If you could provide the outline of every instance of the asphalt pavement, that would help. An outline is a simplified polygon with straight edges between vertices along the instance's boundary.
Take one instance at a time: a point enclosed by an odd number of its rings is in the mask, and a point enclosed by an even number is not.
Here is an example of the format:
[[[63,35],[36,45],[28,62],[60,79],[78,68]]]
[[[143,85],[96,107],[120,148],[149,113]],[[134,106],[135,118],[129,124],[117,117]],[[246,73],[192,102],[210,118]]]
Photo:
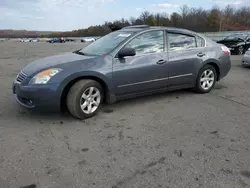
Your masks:
[[[0,188],[118,188],[211,188],[237,188],[250,187],[250,75],[250,69],[241,68],[241,56],[232,56],[232,68],[228,76],[219,82],[210,94],[196,94],[189,90],[183,90],[122,101],[111,105],[105,105],[95,117],[82,121],[72,118],[68,113],[58,114],[35,113],[22,108],[16,103],[12,94],[12,81],[23,66],[36,59],[55,54],[79,49],[83,47],[83,43],[50,44],[46,43],[23,43],[7,41],[0,43],[0,83],[1,87],[0,96]]]

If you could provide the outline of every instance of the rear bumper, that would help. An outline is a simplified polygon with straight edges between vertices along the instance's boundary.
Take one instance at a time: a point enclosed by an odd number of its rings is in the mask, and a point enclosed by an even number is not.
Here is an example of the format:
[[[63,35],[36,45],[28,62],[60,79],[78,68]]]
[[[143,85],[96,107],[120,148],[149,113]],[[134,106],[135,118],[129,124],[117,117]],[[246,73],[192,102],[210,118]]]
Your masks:
[[[13,93],[17,102],[22,106],[31,109],[33,109],[41,111],[60,111],[60,95],[57,91],[58,85],[56,84],[50,84],[38,86],[23,86],[19,83],[14,82],[13,85]]]
[[[226,55],[228,56],[222,56],[224,57],[220,58],[220,77],[219,75],[218,80],[222,79],[223,78],[228,75],[228,74],[231,69],[231,63],[230,56]]]

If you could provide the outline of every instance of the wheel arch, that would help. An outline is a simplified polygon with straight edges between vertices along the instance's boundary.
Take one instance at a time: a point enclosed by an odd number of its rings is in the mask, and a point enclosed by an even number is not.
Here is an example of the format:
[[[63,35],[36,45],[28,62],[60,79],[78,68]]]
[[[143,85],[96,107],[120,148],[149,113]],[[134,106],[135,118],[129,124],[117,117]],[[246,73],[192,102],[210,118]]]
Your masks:
[[[206,65],[210,65],[214,67],[216,71],[217,77],[217,81],[221,80],[220,79],[220,67],[218,63],[218,62],[211,60],[207,61],[203,64],[202,68],[203,67]]]
[[[66,101],[67,96],[70,89],[77,81],[85,79],[89,79],[94,80],[101,84],[102,87],[104,92],[104,102],[107,102],[109,99],[111,94],[111,89],[109,84],[108,81],[103,78],[103,77],[96,74],[78,74],[73,76],[72,76],[65,81],[66,82],[61,85],[63,85],[61,88],[60,102],[61,110],[63,111],[67,110]]]

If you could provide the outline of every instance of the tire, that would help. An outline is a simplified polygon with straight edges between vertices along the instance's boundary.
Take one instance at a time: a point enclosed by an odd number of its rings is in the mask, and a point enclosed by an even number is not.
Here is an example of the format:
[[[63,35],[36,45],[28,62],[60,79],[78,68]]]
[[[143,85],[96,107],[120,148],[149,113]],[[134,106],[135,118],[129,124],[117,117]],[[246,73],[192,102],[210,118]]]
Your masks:
[[[101,85],[97,82],[93,80],[85,79],[87,80],[81,80],[77,82],[71,87],[67,96],[67,106],[70,113],[75,117],[81,119],[86,119],[91,117],[95,115],[98,111],[99,110],[103,100],[103,89]],[[91,92],[91,88],[93,88],[92,92]],[[99,93],[101,95],[98,95],[98,91]],[[91,96],[90,91],[92,94]]]
[[[215,69],[212,65],[205,65],[205,66],[201,68],[197,77],[196,82],[195,88],[194,88],[197,93],[207,93],[211,91],[214,87],[217,79],[217,73]],[[202,79],[204,80],[202,83]],[[205,82],[206,84],[203,83]]]
[[[238,49],[237,55],[244,55],[244,47],[243,46],[239,46]]]

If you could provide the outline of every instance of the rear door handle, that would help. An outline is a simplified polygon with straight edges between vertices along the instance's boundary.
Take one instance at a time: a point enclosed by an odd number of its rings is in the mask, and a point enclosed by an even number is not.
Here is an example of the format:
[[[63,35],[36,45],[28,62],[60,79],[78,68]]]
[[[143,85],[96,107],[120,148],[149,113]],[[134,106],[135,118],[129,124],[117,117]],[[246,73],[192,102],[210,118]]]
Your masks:
[[[202,57],[206,55],[205,53],[201,52],[197,54],[198,57]]]
[[[155,64],[159,64],[159,65],[163,64],[167,62],[166,60],[160,60]]]

